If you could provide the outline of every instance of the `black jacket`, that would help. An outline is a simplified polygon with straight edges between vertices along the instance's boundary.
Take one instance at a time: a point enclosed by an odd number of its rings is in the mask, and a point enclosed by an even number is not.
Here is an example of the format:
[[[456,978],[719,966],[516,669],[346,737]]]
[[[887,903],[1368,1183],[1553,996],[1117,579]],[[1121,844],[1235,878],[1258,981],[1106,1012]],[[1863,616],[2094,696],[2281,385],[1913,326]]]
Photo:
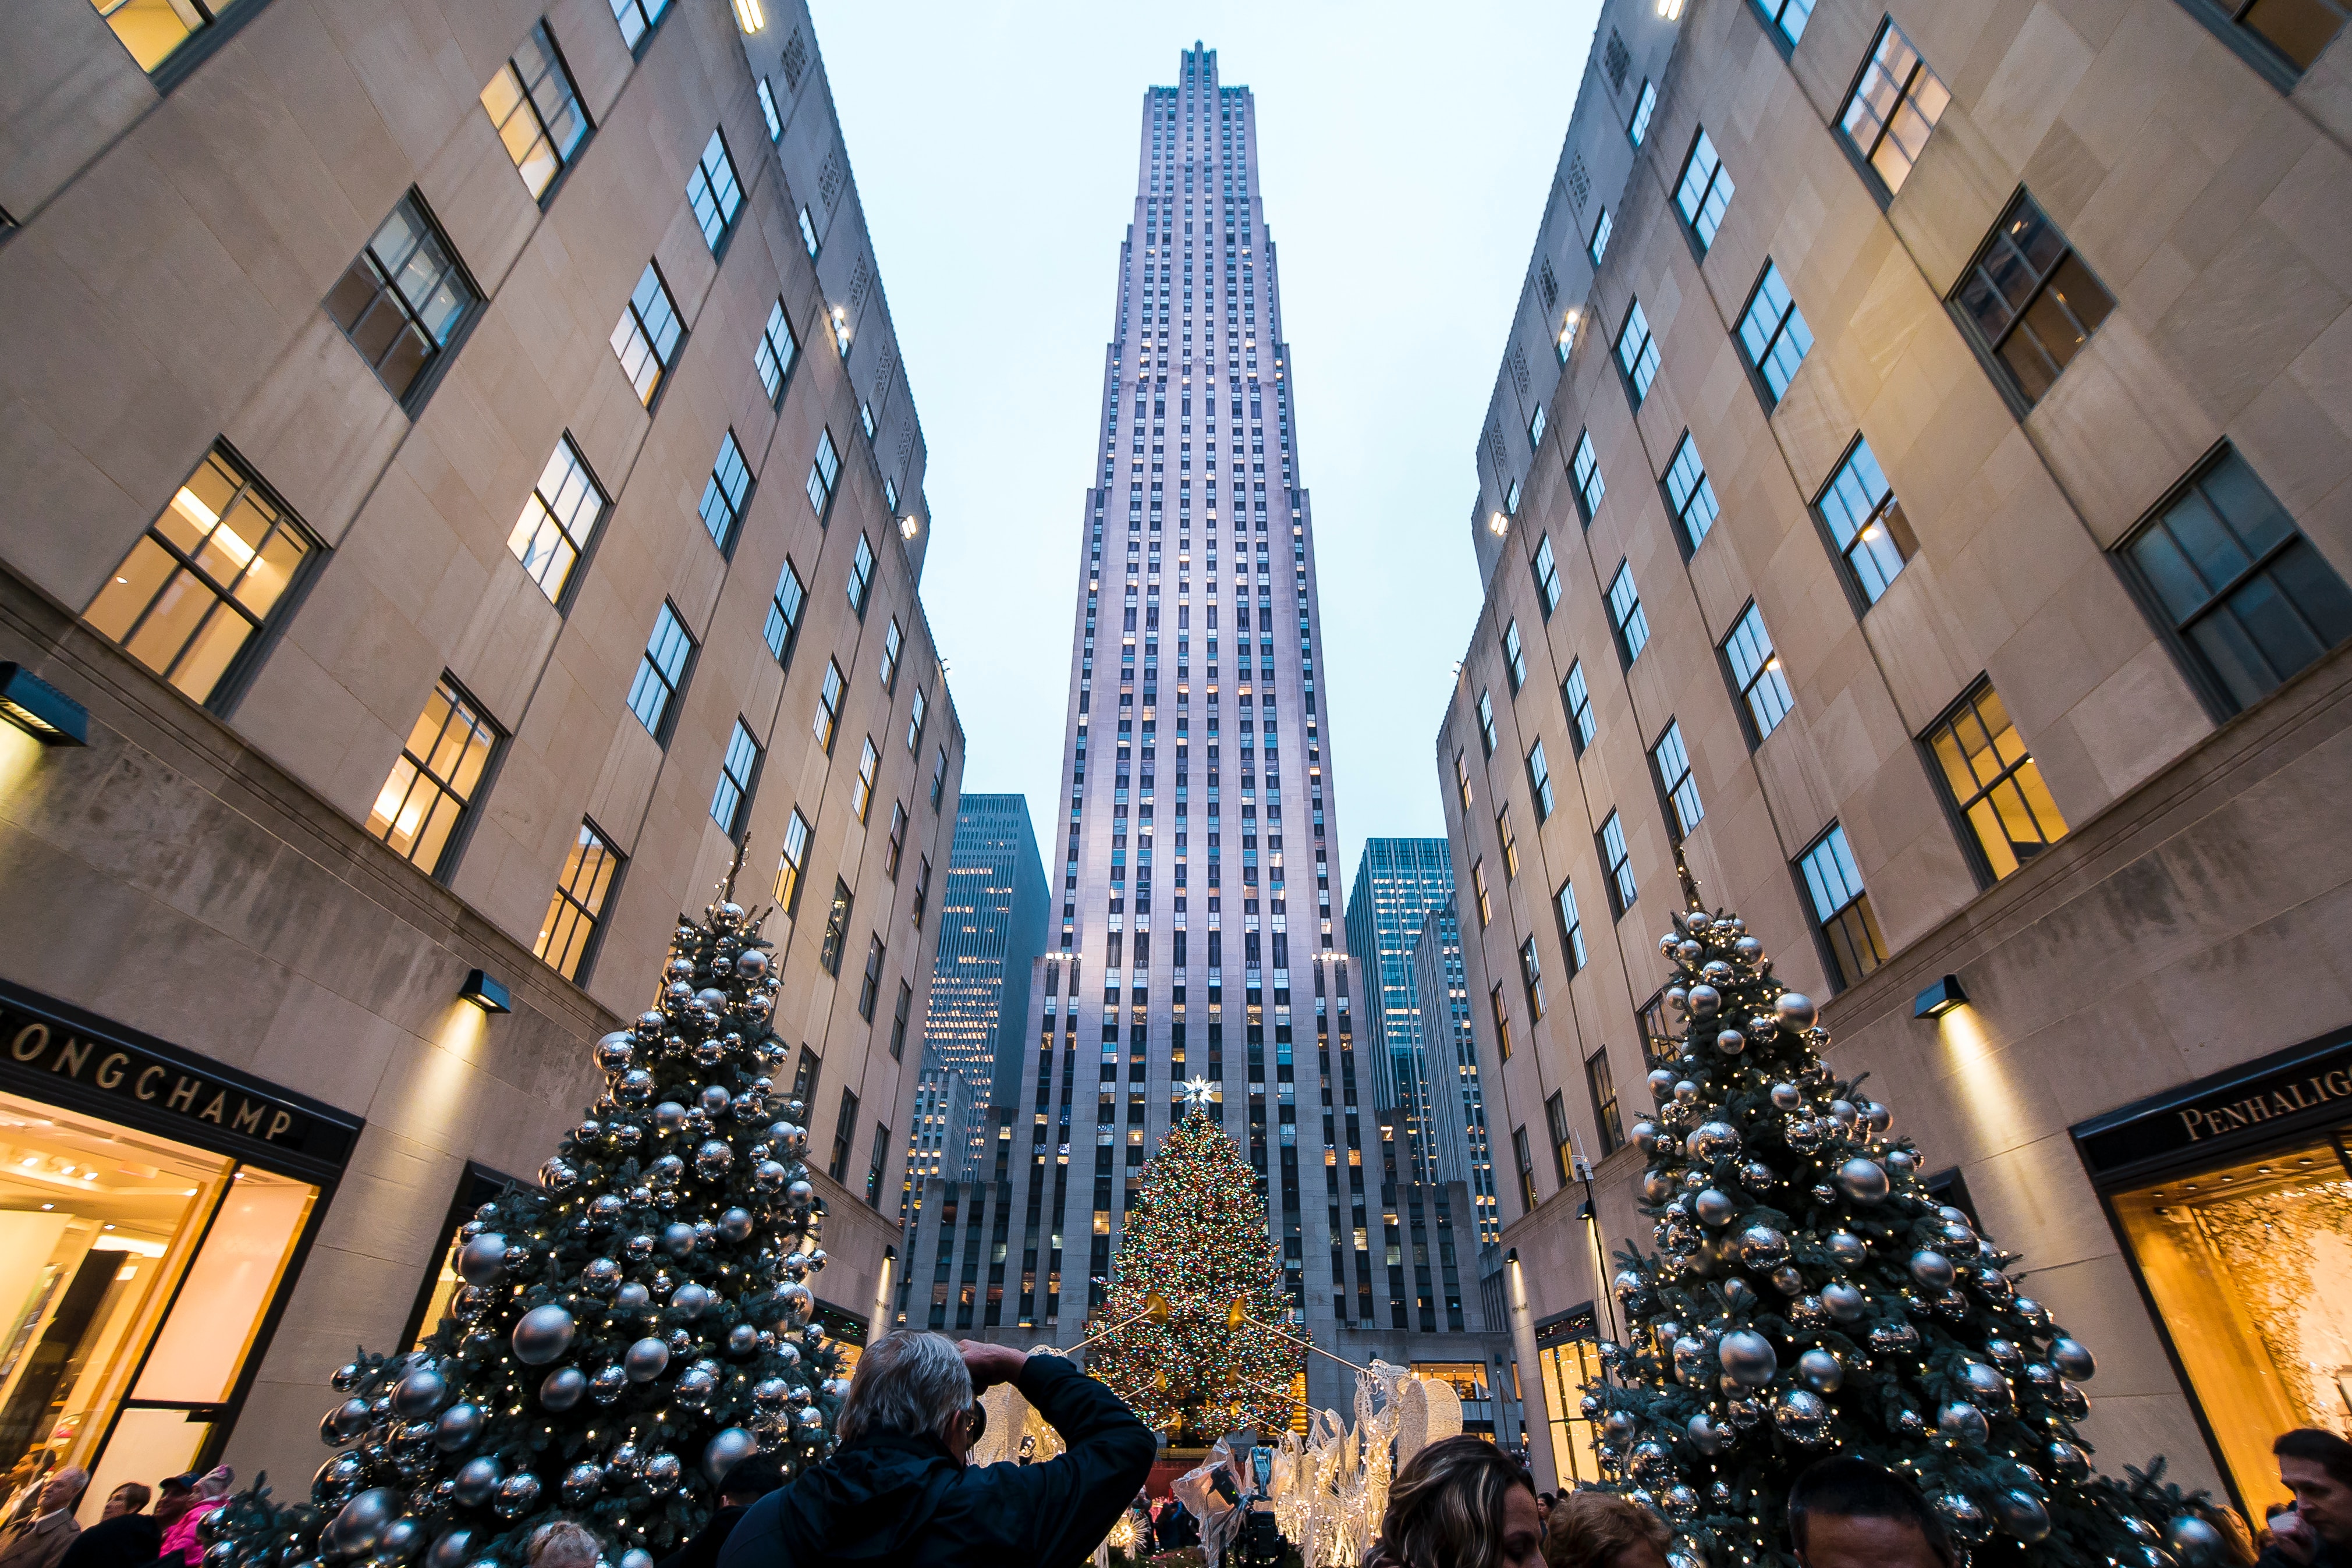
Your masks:
[[[1089,1555],[1138,1492],[1158,1447],[1154,1435],[1101,1384],[1056,1355],[1030,1356],[1013,1384],[1061,1436],[1067,1451],[1043,1464],[963,1468],[932,1435],[874,1433],[845,1446],[825,1462],[748,1508],[719,1556],[719,1568],[826,1568],[870,1563],[899,1568],[1063,1568]]]
[[[81,1531],[58,1562],[58,1568],[141,1568],[157,1560],[163,1531],[152,1516],[141,1511],[105,1521]]]
[[[726,1542],[747,1510],[745,1506],[724,1506],[715,1512],[703,1531],[677,1551],[659,1562],[656,1568],[715,1568]]]

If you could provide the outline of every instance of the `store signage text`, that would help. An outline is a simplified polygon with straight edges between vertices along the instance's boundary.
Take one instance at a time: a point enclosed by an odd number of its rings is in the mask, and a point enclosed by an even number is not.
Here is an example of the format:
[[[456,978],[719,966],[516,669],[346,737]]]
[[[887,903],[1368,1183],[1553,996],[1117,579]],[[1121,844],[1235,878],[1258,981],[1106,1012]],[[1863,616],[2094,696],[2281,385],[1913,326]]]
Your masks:
[[[221,1083],[121,1044],[91,1037],[40,1019],[0,1008],[0,1036],[8,1059],[25,1068],[51,1074],[268,1142],[300,1143],[310,1119],[295,1110],[237,1087]]]
[[[2352,1099],[2352,1068],[2338,1068],[2277,1089],[2268,1089],[2225,1103],[2182,1108],[2178,1113],[2190,1142],[2251,1129],[2276,1118],[2291,1117],[2334,1100]]]
[[[2147,1161],[2198,1157],[2237,1142],[2352,1119],[2352,1045],[2339,1034],[2272,1068],[2189,1087],[2184,1091],[2078,1130],[2079,1144],[2095,1174],[2139,1168]]]

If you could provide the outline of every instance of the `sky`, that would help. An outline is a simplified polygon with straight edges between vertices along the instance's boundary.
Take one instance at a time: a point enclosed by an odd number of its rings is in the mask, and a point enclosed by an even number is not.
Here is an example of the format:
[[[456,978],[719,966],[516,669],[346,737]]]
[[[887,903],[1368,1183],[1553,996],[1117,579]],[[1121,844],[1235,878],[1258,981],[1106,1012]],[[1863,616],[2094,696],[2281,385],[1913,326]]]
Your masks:
[[[1176,80],[1180,52],[1197,39],[1218,50],[1221,82],[1255,90],[1264,212],[1278,259],[1295,402],[1299,474],[1312,499],[1322,626],[1327,765],[1349,888],[1366,837],[1444,834],[1434,739],[1481,598],[1467,521],[1476,493],[1475,449],[1594,27],[1600,0],[1401,6],[1300,0],[1152,5],[810,1],[927,447],[931,531],[922,596],[967,740],[965,791],[1024,793],[1043,844],[1054,836],[1083,524],[1125,227],[1132,216],[1142,92]]]

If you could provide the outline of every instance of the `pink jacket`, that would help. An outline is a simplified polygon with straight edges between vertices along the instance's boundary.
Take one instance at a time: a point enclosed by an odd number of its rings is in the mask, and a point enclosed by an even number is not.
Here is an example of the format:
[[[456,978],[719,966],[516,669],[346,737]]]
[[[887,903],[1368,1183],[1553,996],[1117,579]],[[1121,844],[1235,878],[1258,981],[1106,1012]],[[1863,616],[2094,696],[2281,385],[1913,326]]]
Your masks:
[[[196,1504],[166,1529],[159,1552],[159,1561],[168,1563],[176,1558],[191,1568],[199,1568],[204,1548],[196,1534],[198,1524],[209,1513],[226,1505],[228,1500],[225,1497],[206,1500]]]

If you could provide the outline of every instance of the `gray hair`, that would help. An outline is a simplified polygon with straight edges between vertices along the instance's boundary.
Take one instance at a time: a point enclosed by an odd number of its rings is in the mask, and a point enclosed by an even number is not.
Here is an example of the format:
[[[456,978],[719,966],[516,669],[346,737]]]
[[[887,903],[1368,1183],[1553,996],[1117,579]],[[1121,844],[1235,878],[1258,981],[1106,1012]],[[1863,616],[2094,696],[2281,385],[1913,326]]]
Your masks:
[[[874,1431],[931,1435],[944,1439],[953,1417],[972,1404],[973,1392],[970,1374],[954,1342],[940,1333],[898,1329],[864,1350],[836,1421],[837,1436],[845,1444]]]
[[[530,1538],[526,1561],[535,1568],[592,1568],[601,1560],[601,1547],[594,1534],[576,1521],[560,1520],[540,1527]]]

